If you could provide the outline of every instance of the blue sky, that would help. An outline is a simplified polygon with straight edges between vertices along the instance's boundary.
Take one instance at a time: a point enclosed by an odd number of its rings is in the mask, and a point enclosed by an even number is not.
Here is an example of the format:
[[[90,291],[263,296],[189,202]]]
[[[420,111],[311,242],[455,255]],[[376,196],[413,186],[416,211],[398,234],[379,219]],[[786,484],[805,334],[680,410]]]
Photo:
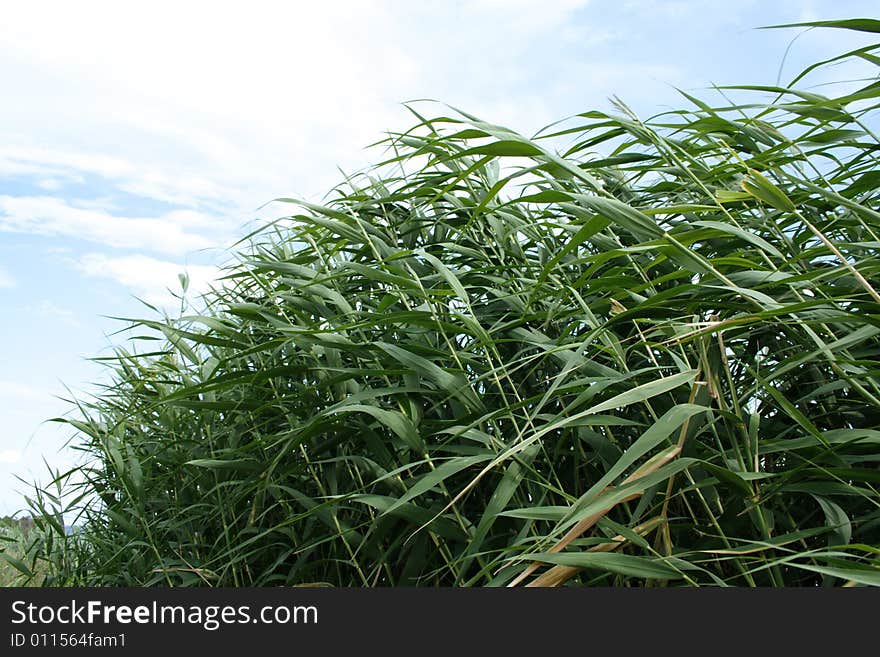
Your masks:
[[[205,289],[226,257],[223,250],[249,227],[283,212],[265,202],[283,195],[316,200],[340,179],[339,168],[352,173],[380,156],[365,146],[412,123],[401,102],[430,97],[530,135],[552,121],[592,108],[611,109],[608,97],[615,93],[645,117],[679,103],[675,87],[707,96],[710,84],[775,83],[785,51],[799,30],[755,30],[757,26],[807,20],[872,16],[873,2],[779,2],[518,0],[237,3],[28,2],[6,7],[0,30],[0,76],[5,94],[0,110],[0,515],[19,510],[28,487],[17,479],[46,480],[44,460],[54,468],[66,469],[78,456],[64,445],[71,430],[45,421],[71,409],[55,396],[88,395],[103,371],[87,357],[106,355],[121,325],[107,316],[149,316],[138,298],[172,309],[178,273],[187,270],[195,292]],[[856,33],[812,30],[793,43],[781,75],[784,82],[809,63],[867,42]]]

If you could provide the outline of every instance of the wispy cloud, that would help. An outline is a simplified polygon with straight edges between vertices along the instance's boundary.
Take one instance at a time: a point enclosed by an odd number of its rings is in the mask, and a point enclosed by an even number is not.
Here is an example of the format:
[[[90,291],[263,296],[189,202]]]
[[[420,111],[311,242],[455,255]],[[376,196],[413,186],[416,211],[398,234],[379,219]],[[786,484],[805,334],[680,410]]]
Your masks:
[[[141,254],[121,256],[109,256],[97,253],[92,253],[82,256],[77,263],[78,269],[87,275],[111,279],[131,290],[134,294],[151,304],[164,307],[172,307],[177,304],[174,295],[181,294],[180,274],[186,273],[189,278],[189,284],[187,294],[191,298],[207,291],[218,275],[219,269],[213,266],[197,265],[186,265],[157,259]]]
[[[15,286],[15,281],[10,274],[6,272],[3,268],[0,268],[0,288],[10,288]]]
[[[529,49],[556,43],[576,12],[591,4],[584,0],[556,0],[545,4],[526,0],[485,0],[449,3],[444,9],[382,1],[363,3],[308,3],[254,2],[246,12],[198,2],[168,3],[157,0],[148,12],[137,12],[137,19],[113,1],[102,6],[99,20],[87,20],[88,11],[63,4],[52,8],[53,20],[46,22],[39,2],[18,6],[15,24],[0,35],[0,52],[9,52],[9,61],[28,62],[27,93],[17,100],[17,108],[0,107],[0,126],[26,112],[52,139],[25,133],[11,136],[0,152],[0,169],[29,171],[47,178],[84,173],[103,177],[125,192],[199,209],[220,203],[247,212],[275,197],[293,195],[314,198],[340,180],[337,165],[350,172],[381,156],[360,150],[411,119],[399,103],[413,98],[434,97],[483,115],[506,100],[511,107],[533,107],[547,100],[538,88],[523,86],[537,74],[552,78],[558,73],[520,56]],[[527,131],[557,117],[548,106],[539,114],[511,111],[495,119]],[[24,75],[22,66],[5,65],[0,57],[0,76]],[[601,43],[607,30],[597,24],[589,29],[589,39]],[[155,34],[162,34],[162,48],[155,48]]]
[[[64,175],[74,172],[94,174],[109,178],[117,178],[135,173],[136,168],[132,163],[120,158],[99,154],[31,146],[25,147],[4,144],[0,150],[0,171],[8,175],[13,174],[50,173]]]
[[[155,217],[130,217],[113,215],[100,210],[79,208],[64,200],[49,196],[36,196],[18,197],[3,195],[0,199],[0,231],[78,238],[116,248],[136,248],[171,254],[181,254],[198,249],[216,246],[218,242],[201,234],[187,230],[187,226],[204,226],[210,224],[210,219],[191,211],[175,211]]]
[[[7,449],[3,450],[0,450],[0,463],[7,464],[13,464],[17,463],[21,460],[22,454],[21,450],[15,449]]]
[[[133,162],[127,159],[86,149],[74,150],[28,146],[0,145],[0,176],[13,177],[38,177],[37,186],[50,191],[60,189],[64,181],[83,184],[86,180],[85,176],[95,176],[109,182],[121,191],[146,198],[189,207],[204,205],[218,207],[231,204],[235,195],[228,189],[204,175],[196,174],[187,168],[168,163],[163,166],[153,162]],[[187,143],[183,135],[178,134],[182,143]]]
[[[55,178],[45,178],[38,181],[37,185],[42,189],[52,192],[56,191],[62,187],[63,183],[59,179]]]
[[[42,299],[38,303],[29,305],[25,307],[25,312],[31,313],[35,316],[43,318],[59,324],[63,324],[70,327],[79,327],[82,325],[76,314],[72,311],[62,307],[50,300],[46,299]]]
[[[575,11],[582,9],[590,4],[590,0],[556,0],[552,2],[537,2],[533,0],[469,0],[464,3],[463,11],[505,24],[505,35],[511,30],[535,33],[549,28],[553,28],[568,22]]]
[[[44,402],[50,399],[50,395],[46,391],[13,381],[0,380],[0,397],[7,399],[12,398],[20,401],[24,400],[31,401]]]

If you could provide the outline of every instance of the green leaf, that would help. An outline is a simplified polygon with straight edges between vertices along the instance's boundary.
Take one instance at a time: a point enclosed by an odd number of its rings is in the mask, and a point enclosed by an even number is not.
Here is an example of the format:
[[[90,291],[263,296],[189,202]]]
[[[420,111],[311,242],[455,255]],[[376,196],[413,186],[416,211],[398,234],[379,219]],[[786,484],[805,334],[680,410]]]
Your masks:
[[[747,201],[753,198],[752,194],[749,193],[723,189],[720,189],[715,192],[715,197],[719,204]]]
[[[34,577],[33,571],[21,560],[11,555],[6,550],[0,550],[0,559],[2,559],[8,563],[23,575],[29,578]]]
[[[231,459],[227,460],[219,459],[194,459],[185,462],[185,464],[208,469],[220,469],[243,470],[250,471],[254,469],[256,465],[254,461],[247,459]]]
[[[715,229],[728,234],[773,255],[778,258],[784,259],[785,257],[780,250],[759,236],[733,225],[717,221],[703,220],[692,222],[696,225]]]
[[[830,20],[803,22],[766,26],[759,29],[773,29],[793,27],[820,27],[835,28],[851,30],[874,33],[880,33],[880,20],[863,18],[856,19]]]
[[[792,212],[796,209],[794,205],[785,193],[760,173],[751,169],[747,176],[742,180],[741,185],[745,192],[777,209]]]
[[[540,506],[536,507],[530,507],[515,509],[511,509],[499,512],[499,515],[509,517],[531,520],[540,520],[559,521],[571,510],[566,506]]]
[[[448,517],[433,518],[433,514],[429,511],[411,503],[398,504],[395,497],[370,494],[360,494],[348,498],[348,502],[355,502],[365,504],[374,508],[382,514],[401,518],[407,521],[412,525],[416,527],[430,522],[430,531],[444,538],[454,541],[464,541],[468,538],[462,529]]]
[[[402,505],[427,492],[450,477],[468,468],[491,459],[491,455],[476,455],[478,456],[457,457],[450,459],[424,475],[418,478],[405,494],[396,500],[384,513],[391,513]]]
[[[679,429],[684,422],[695,416],[708,410],[706,407],[692,404],[678,404],[671,408],[638,437],[635,441],[607,471],[600,479],[596,481],[578,501],[574,508],[580,507],[592,499],[621,476],[646,454],[660,445]]]
[[[373,417],[400,437],[411,449],[420,454],[424,453],[426,446],[412,420],[398,411],[383,409],[373,406],[361,404],[349,404],[329,410],[327,414],[335,414],[357,412],[365,413]]]
[[[852,535],[852,527],[850,519],[846,512],[837,504],[829,499],[818,495],[813,495],[813,497],[819,504],[825,515],[827,526],[832,530],[829,536],[829,545],[845,545],[849,543]]]
[[[541,553],[529,555],[530,559],[541,562],[607,572],[638,579],[647,579],[670,580],[683,578],[683,574],[678,569],[659,559],[609,552],[564,552],[560,553]]]
[[[625,203],[613,198],[609,198],[579,194],[573,196],[579,204],[605,217],[614,223],[630,231],[643,241],[660,238],[664,231],[649,217],[638,210]]]
[[[532,144],[525,141],[507,140],[503,140],[488,144],[471,148],[461,153],[461,155],[467,155],[476,154],[480,155],[501,156],[529,157],[542,154],[541,150]]]
[[[446,371],[427,359],[400,347],[380,341],[376,341],[375,346],[386,352],[394,359],[418,373],[437,385],[441,389],[453,396],[461,399],[470,406],[478,409],[482,408],[482,404],[461,374],[453,374]]]
[[[845,581],[850,581],[871,586],[880,586],[880,568],[854,565],[852,567],[830,566],[824,566],[794,561],[787,561],[786,565],[813,572],[838,578]]]

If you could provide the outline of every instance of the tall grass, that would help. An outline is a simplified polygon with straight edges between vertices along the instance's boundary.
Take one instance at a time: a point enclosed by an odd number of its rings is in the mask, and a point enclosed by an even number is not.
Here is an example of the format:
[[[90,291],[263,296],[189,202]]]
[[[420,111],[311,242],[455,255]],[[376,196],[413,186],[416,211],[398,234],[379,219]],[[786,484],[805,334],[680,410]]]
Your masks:
[[[47,563],[45,547],[48,539],[38,531],[32,519],[28,517],[15,518],[7,516],[0,518],[0,587],[8,587],[15,586],[23,582],[33,585],[39,584],[46,573],[45,564]]]
[[[880,584],[880,211],[880,142],[870,127],[880,89],[876,77],[826,95],[807,90],[813,66],[786,86],[721,88],[719,107],[684,93],[687,107],[642,120],[618,100],[615,113],[588,111],[529,138],[459,111],[424,116],[417,106],[413,128],[384,140],[385,161],[335,188],[323,206],[288,199],[290,214],[242,241],[239,263],[229,269],[198,315],[133,321],[145,338],[107,360],[114,382],[68,421],[77,431],[76,446],[92,459],[69,484],[82,533],[57,538],[47,553],[53,583],[104,585],[450,585],[795,586]],[[47,531],[58,525],[60,498],[44,491],[33,505]],[[877,65],[879,43],[817,65],[821,69],[852,58]],[[833,22],[828,27],[879,32],[880,21]]]

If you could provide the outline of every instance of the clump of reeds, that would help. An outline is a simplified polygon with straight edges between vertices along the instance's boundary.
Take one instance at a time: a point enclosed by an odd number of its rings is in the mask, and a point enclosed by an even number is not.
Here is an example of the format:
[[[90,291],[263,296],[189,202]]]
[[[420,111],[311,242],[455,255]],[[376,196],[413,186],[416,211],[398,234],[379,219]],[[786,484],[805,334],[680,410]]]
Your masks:
[[[78,446],[94,459],[77,471],[81,532],[50,553],[56,581],[102,585],[283,585],[323,582],[339,585],[859,585],[880,583],[880,258],[880,142],[870,127],[880,88],[875,77],[834,96],[805,91],[810,69],[787,86],[726,88],[720,107],[687,95],[688,107],[642,121],[619,102],[615,113],[588,111],[530,139],[460,112],[418,117],[412,129],[388,137],[386,161],[337,187],[323,206],[290,201],[291,214],[245,240],[238,263],[204,300],[204,313],[135,323],[164,337],[139,351],[120,349],[110,363],[115,381],[74,420]],[[877,65],[877,45],[849,52],[823,66],[852,57]],[[880,31],[880,22],[833,22],[830,27]],[[42,497],[46,528],[58,523],[59,508]]]

